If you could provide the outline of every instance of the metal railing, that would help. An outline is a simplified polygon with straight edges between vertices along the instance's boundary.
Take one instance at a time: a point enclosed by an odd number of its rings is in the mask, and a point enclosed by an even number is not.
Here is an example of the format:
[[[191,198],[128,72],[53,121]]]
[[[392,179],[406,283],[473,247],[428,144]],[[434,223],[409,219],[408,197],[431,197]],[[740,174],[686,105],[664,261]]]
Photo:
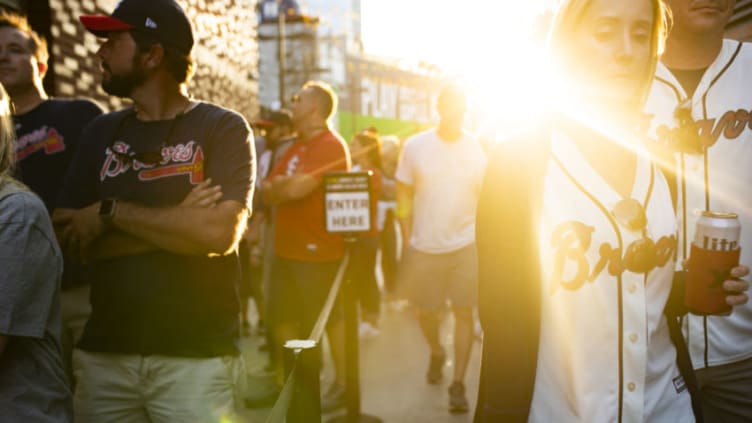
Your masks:
[[[321,408],[319,396],[319,381],[318,383],[320,361],[317,357],[319,345],[337,296],[342,285],[349,262],[349,251],[347,251],[339,267],[334,281],[330,289],[327,299],[309,336],[306,340],[288,340],[285,344],[285,365],[287,378],[278,398],[265,422],[268,423],[280,423],[298,421],[300,417],[305,417],[309,421],[321,421]],[[291,418],[287,419],[289,409]]]

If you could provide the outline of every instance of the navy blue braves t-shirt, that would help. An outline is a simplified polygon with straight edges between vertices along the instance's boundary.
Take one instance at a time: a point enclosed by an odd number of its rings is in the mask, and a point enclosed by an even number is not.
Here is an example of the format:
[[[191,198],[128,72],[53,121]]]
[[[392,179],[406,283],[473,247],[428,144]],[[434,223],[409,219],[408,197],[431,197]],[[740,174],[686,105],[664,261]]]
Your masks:
[[[102,114],[102,109],[92,101],[75,99],[50,99],[44,101],[33,109],[23,114],[13,116],[17,141],[16,146],[17,163],[15,176],[24,183],[42,199],[49,214],[54,208],[67,170],[78,147],[80,134],[86,125],[94,118]],[[75,260],[66,258],[62,282],[63,289],[86,283],[85,267]]]
[[[82,129],[95,117],[102,114],[102,110],[93,102],[85,100],[50,99],[43,102],[27,113],[13,116],[17,140],[16,145],[17,166],[15,175],[41,198],[50,213],[54,207],[67,169],[74,155]]]
[[[131,108],[96,118],[81,136],[82,143],[66,179],[59,203],[61,208],[81,208],[102,199],[115,198],[149,207],[177,207],[195,185],[207,178],[222,186],[223,198],[219,201],[234,200],[249,206],[252,194],[255,162],[251,131],[245,119],[235,112],[207,103],[198,103],[195,107],[174,119],[159,121],[139,121]],[[157,354],[173,356],[205,357],[237,353],[239,301],[236,292],[239,270],[238,254],[216,257],[184,255],[162,250],[152,252],[91,262],[90,269],[92,312],[79,345],[83,350],[131,354]],[[155,165],[124,159],[114,152],[135,155],[161,151],[162,161]]]

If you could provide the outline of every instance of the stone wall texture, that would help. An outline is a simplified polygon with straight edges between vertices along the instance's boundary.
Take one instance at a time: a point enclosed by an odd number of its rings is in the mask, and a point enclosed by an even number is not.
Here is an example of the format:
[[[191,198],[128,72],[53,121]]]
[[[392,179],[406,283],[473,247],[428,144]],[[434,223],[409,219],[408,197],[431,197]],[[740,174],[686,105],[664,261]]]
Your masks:
[[[195,40],[194,55],[197,63],[195,75],[189,85],[189,92],[197,99],[208,101],[238,111],[248,119],[254,118],[258,113],[258,83],[255,78],[258,64],[257,19],[255,11],[256,0],[179,0],[193,24]],[[95,53],[99,46],[99,40],[85,30],[78,20],[81,14],[110,13],[114,7],[115,0],[50,0],[52,54],[54,62],[54,95],[61,97],[87,97],[99,102],[103,107],[113,110],[123,107],[128,101],[109,96],[103,92],[100,86],[101,76],[100,63]]]

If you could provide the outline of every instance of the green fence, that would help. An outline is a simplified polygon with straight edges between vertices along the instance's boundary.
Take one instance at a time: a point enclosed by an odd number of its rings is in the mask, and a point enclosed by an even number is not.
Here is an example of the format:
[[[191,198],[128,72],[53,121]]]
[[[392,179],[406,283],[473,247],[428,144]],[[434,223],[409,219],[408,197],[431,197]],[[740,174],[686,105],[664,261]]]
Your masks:
[[[353,134],[371,126],[376,127],[381,135],[396,135],[403,140],[407,137],[429,128],[430,124],[386,118],[381,118],[363,115],[359,115],[344,111],[338,111],[338,129],[343,138],[349,142]]]

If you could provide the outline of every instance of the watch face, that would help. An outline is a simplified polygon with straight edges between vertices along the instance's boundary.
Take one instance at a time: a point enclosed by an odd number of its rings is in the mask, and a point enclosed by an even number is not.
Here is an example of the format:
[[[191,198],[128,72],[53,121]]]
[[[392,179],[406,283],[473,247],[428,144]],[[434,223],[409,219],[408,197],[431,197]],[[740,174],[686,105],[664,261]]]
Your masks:
[[[114,214],[115,204],[115,200],[111,199],[107,199],[102,201],[100,206],[99,213],[100,216],[106,216],[108,217],[113,215]]]

